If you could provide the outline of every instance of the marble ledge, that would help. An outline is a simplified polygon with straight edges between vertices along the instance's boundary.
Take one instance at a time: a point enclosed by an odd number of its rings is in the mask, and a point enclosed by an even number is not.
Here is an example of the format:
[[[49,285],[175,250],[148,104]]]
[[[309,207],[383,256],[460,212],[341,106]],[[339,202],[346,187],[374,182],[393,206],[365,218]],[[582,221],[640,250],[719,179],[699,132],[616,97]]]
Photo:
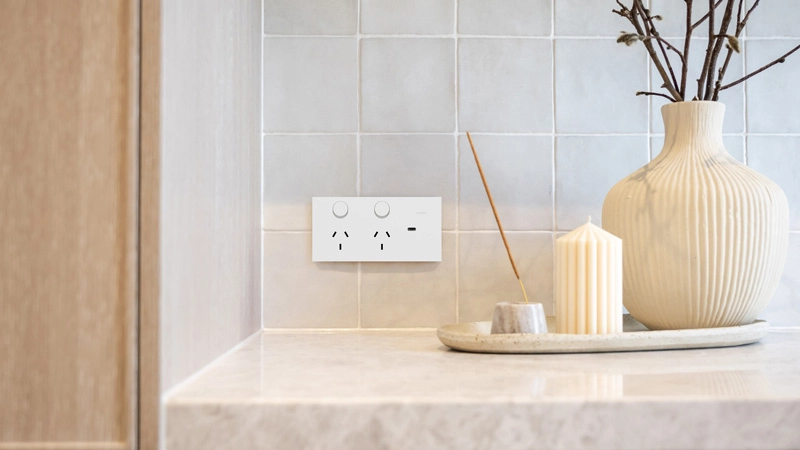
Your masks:
[[[800,448],[800,330],[775,330],[756,345],[717,349],[571,355],[482,355],[449,351],[438,341],[433,330],[397,331],[267,331],[260,333],[174,391],[166,399],[167,450],[318,449],[535,449],[576,449],[744,448],[763,449]]]

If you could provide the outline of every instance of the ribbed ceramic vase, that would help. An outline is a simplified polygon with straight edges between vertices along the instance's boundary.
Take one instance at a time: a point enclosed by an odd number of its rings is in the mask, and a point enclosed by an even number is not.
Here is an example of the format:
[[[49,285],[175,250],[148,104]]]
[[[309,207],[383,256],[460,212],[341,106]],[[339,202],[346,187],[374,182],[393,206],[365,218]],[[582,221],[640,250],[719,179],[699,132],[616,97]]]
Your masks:
[[[786,258],[789,222],[787,197],[777,184],[737,161],[726,152],[722,140],[722,129],[725,107],[722,103],[693,101],[668,104],[661,109],[666,132],[662,152],[648,164],[616,184],[607,195],[603,206],[602,227],[623,240],[623,302],[630,314],[650,329],[680,329],[734,326],[751,323],[769,302],[777,287]]]

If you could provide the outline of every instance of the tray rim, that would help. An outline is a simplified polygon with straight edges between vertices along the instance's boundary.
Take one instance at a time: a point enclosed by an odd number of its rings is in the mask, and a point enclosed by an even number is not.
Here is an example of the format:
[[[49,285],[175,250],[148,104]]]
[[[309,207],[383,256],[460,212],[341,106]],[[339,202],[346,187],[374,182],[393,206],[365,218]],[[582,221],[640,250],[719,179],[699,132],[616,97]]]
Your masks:
[[[484,321],[445,325],[437,329],[437,336],[444,345],[454,350],[475,353],[516,354],[544,354],[593,353],[674,350],[731,347],[755,343],[768,334],[770,327],[766,320],[757,319],[753,323],[739,326],[698,329],[629,331],[619,334],[597,335],[577,335],[550,333],[544,334],[504,334],[468,333],[460,328],[481,326],[491,328],[491,322]],[[626,315],[626,320],[635,320]]]

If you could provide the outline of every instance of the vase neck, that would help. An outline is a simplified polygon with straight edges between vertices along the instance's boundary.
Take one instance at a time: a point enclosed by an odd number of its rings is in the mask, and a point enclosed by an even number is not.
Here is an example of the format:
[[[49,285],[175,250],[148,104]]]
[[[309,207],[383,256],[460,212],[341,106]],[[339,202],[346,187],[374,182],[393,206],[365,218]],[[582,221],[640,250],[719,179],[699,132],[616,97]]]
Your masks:
[[[662,114],[665,130],[665,139],[663,153],[690,152],[708,155],[725,152],[722,142],[722,130],[725,108],[724,104],[716,102],[704,101],[690,101],[669,104],[662,107]]]

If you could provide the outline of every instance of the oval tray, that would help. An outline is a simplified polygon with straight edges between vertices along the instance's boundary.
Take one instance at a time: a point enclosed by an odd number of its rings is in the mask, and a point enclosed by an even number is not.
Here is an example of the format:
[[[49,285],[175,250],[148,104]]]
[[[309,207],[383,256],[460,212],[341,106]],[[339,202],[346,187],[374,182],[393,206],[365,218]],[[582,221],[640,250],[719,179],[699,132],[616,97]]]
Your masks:
[[[626,313],[623,318],[623,333],[604,335],[579,335],[550,333],[544,334],[490,334],[491,322],[476,322],[443,326],[437,330],[437,336],[442,343],[451,348],[459,351],[483,353],[516,353],[529,354],[552,353],[582,353],[615,352],[723,347],[737,346],[757,342],[769,332],[769,324],[762,320],[757,320],[751,324],[733,327],[697,329],[651,331]],[[547,317],[548,330],[555,330],[555,317]]]

